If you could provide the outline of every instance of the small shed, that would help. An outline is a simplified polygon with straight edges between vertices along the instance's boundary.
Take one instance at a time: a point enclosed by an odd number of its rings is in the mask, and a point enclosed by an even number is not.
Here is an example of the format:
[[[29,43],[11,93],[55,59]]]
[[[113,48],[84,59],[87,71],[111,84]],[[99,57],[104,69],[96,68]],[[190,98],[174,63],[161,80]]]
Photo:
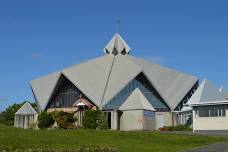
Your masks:
[[[29,102],[27,102],[15,113],[14,122],[14,127],[27,129],[28,128],[29,128],[31,124],[36,122],[37,121],[37,117],[38,115],[36,111],[31,105]]]

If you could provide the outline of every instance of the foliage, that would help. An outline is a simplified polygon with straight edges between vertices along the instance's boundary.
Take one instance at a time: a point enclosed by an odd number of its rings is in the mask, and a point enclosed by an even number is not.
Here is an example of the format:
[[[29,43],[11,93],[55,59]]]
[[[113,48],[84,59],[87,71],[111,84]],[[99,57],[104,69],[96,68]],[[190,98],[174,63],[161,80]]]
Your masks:
[[[97,129],[103,130],[107,130],[108,129],[108,125],[107,120],[104,113],[102,112],[101,112],[98,118],[97,125],[98,123]]]
[[[61,111],[56,111],[52,113],[52,116],[53,118],[57,123],[59,127],[60,128],[65,129],[69,129],[74,128],[73,122],[75,122],[74,115],[73,113],[69,113]]]
[[[96,129],[98,126],[97,120],[98,121],[100,114],[101,116],[101,112],[102,111],[98,110],[87,109],[84,114],[83,120],[82,121],[83,127],[91,129]]]
[[[22,102],[24,103],[20,103],[18,104],[14,103],[14,104],[9,106],[9,107],[4,110],[6,111],[3,111],[0,115],[0,122],[6,124],[4,125],[12,126],[14,123],[14,118],[15,114],[25,102],[28,102],[26,101]],[[37,109],[37,105],[35,103],[31,103],[31,105],[35,108],[33,109]]]
[[[159,132],[130,131],[131,132],[123,131],[95,130],[85,129],[77,129],[67,130],[63,129],[57,130],[49,130],[45,129],[37,130],[29,130],[11,127],[0,124],[0,150],[1,152],[5,149],[15,152],[30,152],[34,151],[39,152],[56,152],[54,151],[63,152],[75,152],[80,147],[115,147],[118,152],[129,152],[133,151],[138,152],[169,152],[184,151],[195,147],[221,142],[228,142],[228,137],[226,136],[222,137],[206,136],[195,135],[190,133],[184,133],[186,132],[175,134],[176,133],[168,134]]]
[[[41,112],[38,116],[38,127],[41,128],[48,128],[54,124],[54,120],[52,116],[52,114],[48,113],[45,111]]]
[[[176,126],[165,126],[161,128],[158,129],[161,131],[192,131],[192,130],[189,126],[183,125],[178,125]]]

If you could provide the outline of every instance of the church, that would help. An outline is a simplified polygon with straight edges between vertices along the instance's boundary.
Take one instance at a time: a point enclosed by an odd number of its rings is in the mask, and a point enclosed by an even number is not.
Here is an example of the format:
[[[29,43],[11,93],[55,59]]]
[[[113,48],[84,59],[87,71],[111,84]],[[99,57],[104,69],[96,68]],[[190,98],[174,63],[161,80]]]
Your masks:
[[[108,123],[110,129],[115,130],[156,130],[164,126],[168,126],[177,125],[183,122],[181,115],[183,111],[184,106],[198,87],[199,82],[198,78],[189,74],[142,59],[131,55],[131,49],[120,34],[116,33],[107,44],[104,48],[104,55],[79,64],[71,66],[35,79],[30,82],[31,87],[35,100],[39,107],[39,111],[44,111],[51,112],[57,110],[57,111],[74,112],[78,119],[77,125],[81,126],[84,112],[87,109],[100,109],[105,113]],[[191,122],[188,116],[184,123]]]

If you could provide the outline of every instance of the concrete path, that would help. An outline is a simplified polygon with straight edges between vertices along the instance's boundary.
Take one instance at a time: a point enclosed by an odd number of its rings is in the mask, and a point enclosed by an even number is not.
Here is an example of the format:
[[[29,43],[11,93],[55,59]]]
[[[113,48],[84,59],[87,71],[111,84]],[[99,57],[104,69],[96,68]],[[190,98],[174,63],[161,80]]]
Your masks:
[[[228,152],[228,143],[216,143],[218,144],[213,144],[206,146],[199,147],[191,150],[183,151],[186,152]]]

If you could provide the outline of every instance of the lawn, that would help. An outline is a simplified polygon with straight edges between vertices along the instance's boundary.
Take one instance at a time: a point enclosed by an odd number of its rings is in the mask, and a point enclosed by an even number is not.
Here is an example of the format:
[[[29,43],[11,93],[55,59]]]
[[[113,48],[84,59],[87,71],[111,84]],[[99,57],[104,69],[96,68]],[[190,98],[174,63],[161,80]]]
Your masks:
[[[20,149],[24,151],[28,149],[37,149],[41,148],[45,149],[49,149],[74,150],[81,146],[85,146],[116,147],[118,152],[161,152],[173,152],[188,149],[199,146],[210,144],[212,143],[228,141],[228,137],[211,137],[195,135],[187,134],[163,134],[156,132],[136,132],[110,131],[88,130],[84,129],[72,130],[29,130],[19,129],[11,127],[7,127],[1,124],[0,125],[0,151],[5,148],[10,149]]]

